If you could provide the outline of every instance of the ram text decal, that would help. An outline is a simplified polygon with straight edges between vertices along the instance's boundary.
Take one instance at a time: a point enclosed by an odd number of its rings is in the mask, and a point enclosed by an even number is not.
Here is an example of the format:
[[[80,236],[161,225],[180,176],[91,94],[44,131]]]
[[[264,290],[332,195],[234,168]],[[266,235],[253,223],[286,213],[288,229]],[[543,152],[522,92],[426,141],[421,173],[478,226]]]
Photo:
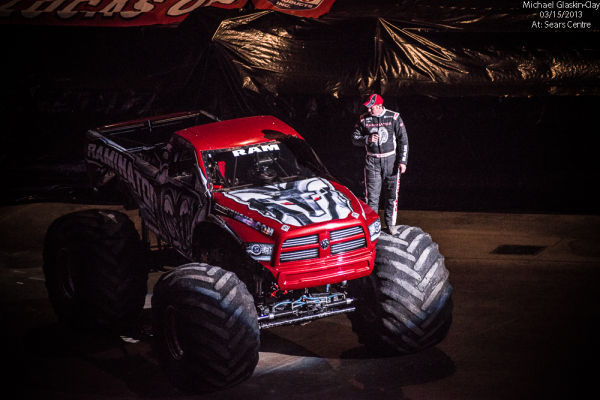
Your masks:
[[[269,145],[254,146],[244,149],[233,150],[232,152],[234,157],[237,157],[243,155],[248,155],[250,154],[263,152],[270,151],[280,150],[279,146],[276,144],[267,144]]]

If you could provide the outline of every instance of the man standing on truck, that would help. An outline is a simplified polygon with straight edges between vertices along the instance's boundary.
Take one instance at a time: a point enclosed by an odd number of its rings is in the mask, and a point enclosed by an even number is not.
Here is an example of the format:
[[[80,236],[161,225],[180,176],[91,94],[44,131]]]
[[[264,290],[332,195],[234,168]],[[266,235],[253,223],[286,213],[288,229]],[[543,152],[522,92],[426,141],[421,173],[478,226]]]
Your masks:
[[[385,222],[389,233],[395,234],[397,230],[395,225],[396,221],[400,175],[406,171],[408,154],[408,139],[405,126],[398,112],[385,109],[383,105],[383,100],[381,96],[373,93],[363,105],[367,108],[368,112],[361,115],[353,130],[352,139],[353,144],[357,146],[365,146],[366,152],[365,170],[364,168],[366,202],[375,211],[379,211],[379,200],[382,193],[386,201],[384,211]]]

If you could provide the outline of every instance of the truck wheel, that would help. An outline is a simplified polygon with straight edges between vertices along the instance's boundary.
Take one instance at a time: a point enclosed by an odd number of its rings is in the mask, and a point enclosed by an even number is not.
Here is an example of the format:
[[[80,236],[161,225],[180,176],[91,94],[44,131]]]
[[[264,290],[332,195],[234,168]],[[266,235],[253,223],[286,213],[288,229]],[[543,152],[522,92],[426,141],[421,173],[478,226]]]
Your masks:
[[[412,353],[432,346],[440,342],[446,335],[451,324],[452,314],[451,286],[448,279],[449,275],[444,263],[444,257],[439,253],[437,244],[432,241],[430,236],[417,227],[401,226],[398,233],[393,236],[382,233],[378,241],[374,272],[369,276],[350,282],[350,293],[357,298],[356,312],[348,314],[360,342],[370,351],[389,354],[391,352],[402,354]]]
[[[235,385],[249,378],[257,365],[260,339],[256,310],[253,299],[243,282],[233,273],[218,267],[202,263],[189,263],[181,266],[161,276],[154,289],[152,300],[154,323],[155,346],[167,373],[175,385],[185,390],[196,392],[212,391]]]
[[[146,292],[147,271],[143,261],[143,251],[137,230],[126,214],[110,210],[84,210],[63,216],[54,221],[48,229],[45,239],[43,255],[43,266],[49,298],[60,321],[76,327],[85,328],[100,327],[113,328],[134,325],[143,310]]]

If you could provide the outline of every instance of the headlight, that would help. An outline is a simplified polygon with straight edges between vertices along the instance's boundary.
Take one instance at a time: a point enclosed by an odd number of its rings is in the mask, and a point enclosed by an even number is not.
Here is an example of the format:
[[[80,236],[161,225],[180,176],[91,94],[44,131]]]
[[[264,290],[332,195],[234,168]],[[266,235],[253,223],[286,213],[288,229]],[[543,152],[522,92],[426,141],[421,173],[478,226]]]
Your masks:
[[[371,242],[372,242],[377,239],[380,235],[381,231],[381,223],[379,219],[374,222],[368,226],[370,237]]]
[[[258,243],[246,243],[246,251],[249,256],[255,260],[260,261],[270,261],[272,253],[273,246],[272,244]]]

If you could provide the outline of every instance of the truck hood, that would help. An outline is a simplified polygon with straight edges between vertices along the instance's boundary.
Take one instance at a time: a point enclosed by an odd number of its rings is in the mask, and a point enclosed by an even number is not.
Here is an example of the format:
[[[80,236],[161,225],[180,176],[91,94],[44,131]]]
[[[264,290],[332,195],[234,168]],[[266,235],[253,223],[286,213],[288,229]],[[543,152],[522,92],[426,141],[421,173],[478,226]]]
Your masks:
[[[292,182],[276,183],[264,186],[235,190],[224,192],[224,196],[257,212],[263,216],[274,220],[281,224],[296,226],[304,226],[310,224],[346,218],[353,211],[350,199],[340,191],[335,188],[332,183],[323,178],[315,177]]]

